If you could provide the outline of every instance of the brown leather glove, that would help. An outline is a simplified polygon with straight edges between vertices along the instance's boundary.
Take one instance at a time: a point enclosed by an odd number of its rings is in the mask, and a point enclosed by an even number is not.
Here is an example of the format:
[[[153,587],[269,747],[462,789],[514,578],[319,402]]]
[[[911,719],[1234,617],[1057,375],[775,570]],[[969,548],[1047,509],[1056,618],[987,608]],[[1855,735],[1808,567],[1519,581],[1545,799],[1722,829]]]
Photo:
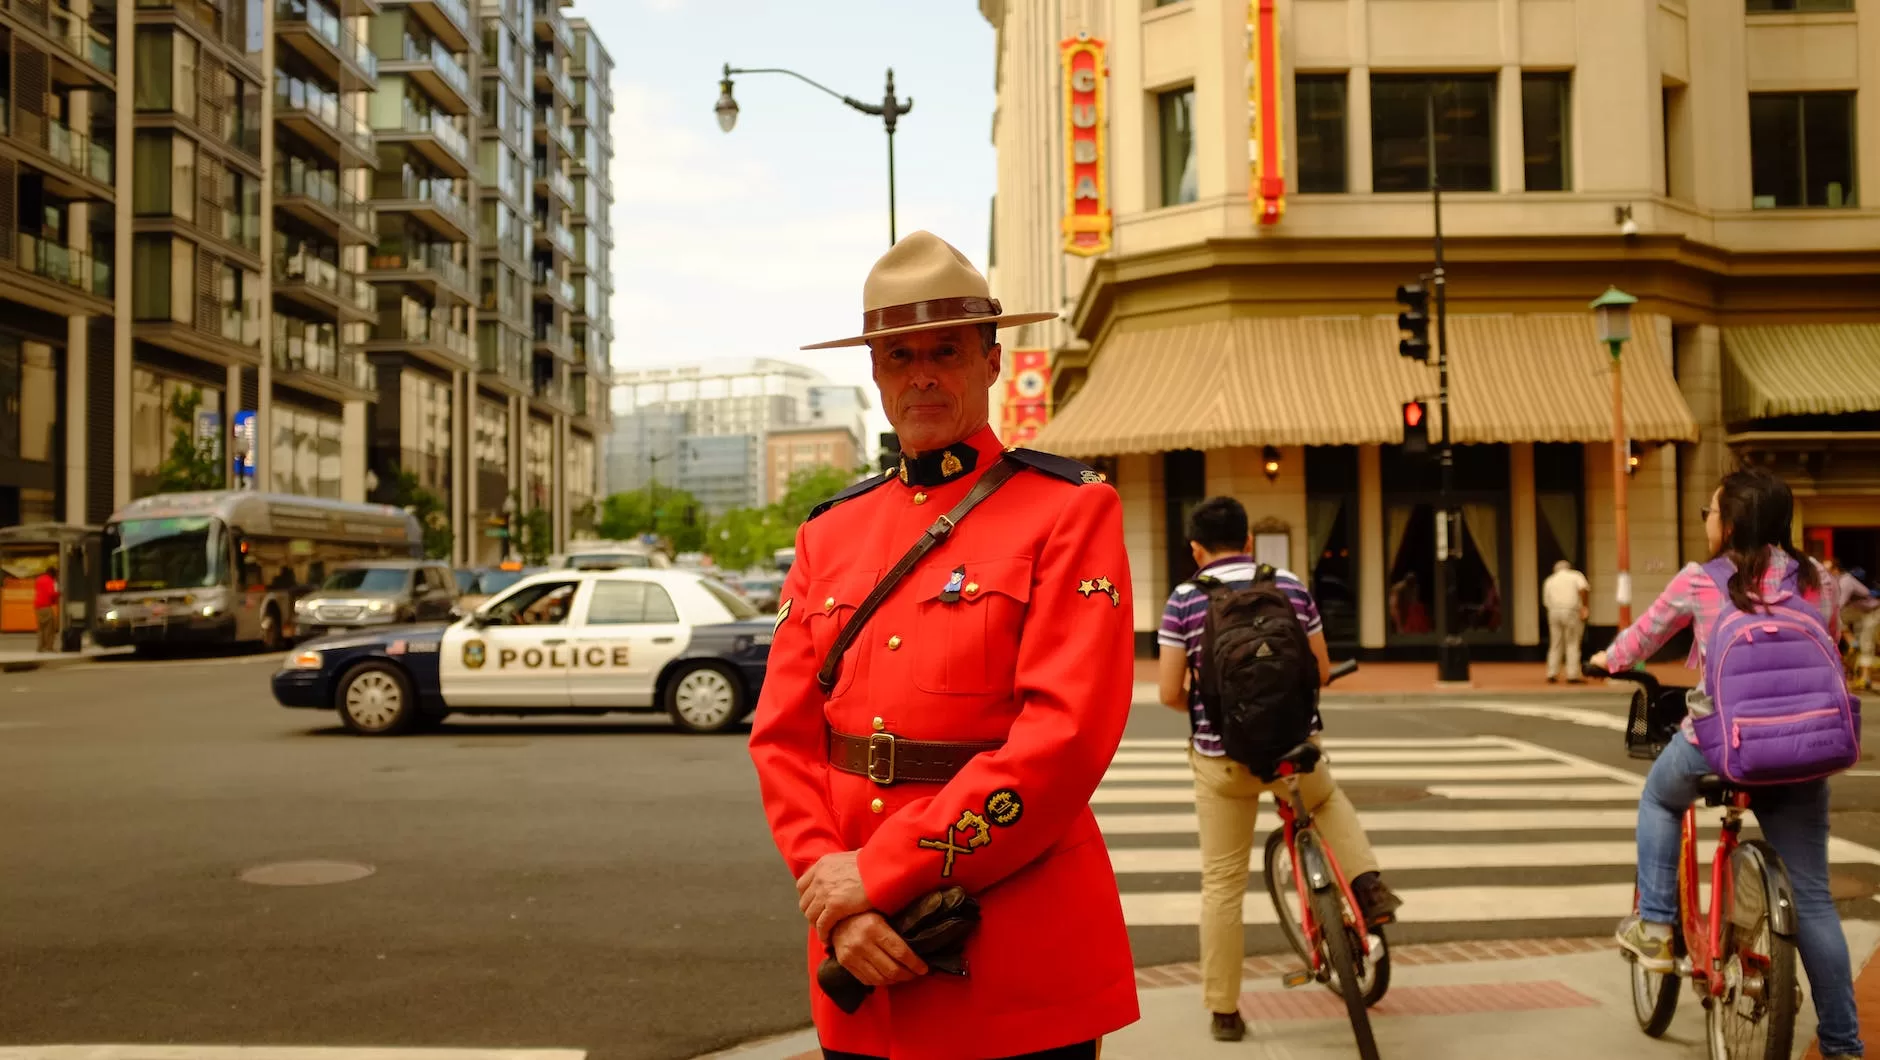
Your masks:
[[[967,974],[964,950],[966,941],[979,922],[980,912],[976,901],[961,888],[956,886],[932,892],[921,897],[890,919],[890,925],[933,972],[963,976]],[[824,993],[845,1013],[854,1014],[875,988],[863,984],[835,960],[832,946],[827,957],[818,970],[817,981]]]

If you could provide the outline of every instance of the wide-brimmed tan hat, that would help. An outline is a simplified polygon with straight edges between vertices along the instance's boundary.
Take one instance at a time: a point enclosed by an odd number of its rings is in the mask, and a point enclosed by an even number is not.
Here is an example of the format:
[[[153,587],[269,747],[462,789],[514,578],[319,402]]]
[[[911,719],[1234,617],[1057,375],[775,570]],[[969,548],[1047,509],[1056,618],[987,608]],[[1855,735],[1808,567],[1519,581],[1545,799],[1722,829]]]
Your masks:
[[[1055,311],[1005,315],[998,301],[990,297],[987,280],[959,250],[928,231],[916,231],[898,242],[874,265],[864,285],[863,332],[857,336],[800,347],[809,350],[864,345],[875,338],[937,328],[991,323],[1003,328],[1056,319]]]

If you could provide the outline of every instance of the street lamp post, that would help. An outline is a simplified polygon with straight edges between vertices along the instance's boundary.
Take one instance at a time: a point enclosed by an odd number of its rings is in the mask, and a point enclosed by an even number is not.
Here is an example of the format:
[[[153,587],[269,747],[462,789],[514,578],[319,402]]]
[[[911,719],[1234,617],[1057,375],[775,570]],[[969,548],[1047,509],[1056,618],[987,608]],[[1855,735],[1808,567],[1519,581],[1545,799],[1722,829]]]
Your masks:
[[[1617,561],[1616,595],[1619,628],[1623,629],[1631,625],[1631,586],[1629,573],[1628,478],[1626,432],[1623,414],[1622,365],[1621,353],[1624,343],[1631,337],[1630,312],[1637,299],[1610,285],[1607,290],[1588,307],[1594,310],[1598,338],[1607,345],[1611,360],[1613,438],[1612,443],[1612,463]]]
[[[863,113],[882,118],[887,136],[888,156],[888,198],[891,246],[895,243],[897,234],[896,222],[894,137],[899,116],[911,112],[913,99],[897,99],[892,68],[887,69],[884,97],[880,104],[869,104],[839,93],[811,79],[788,69],[776,68],[733,68],[725,63],[721,85],[721,93],[714,108],[718,122],[724,133],[730,133],[736,125],[739,108],[733,93],[733,75],[770,73],[787,75],[812,86]]]

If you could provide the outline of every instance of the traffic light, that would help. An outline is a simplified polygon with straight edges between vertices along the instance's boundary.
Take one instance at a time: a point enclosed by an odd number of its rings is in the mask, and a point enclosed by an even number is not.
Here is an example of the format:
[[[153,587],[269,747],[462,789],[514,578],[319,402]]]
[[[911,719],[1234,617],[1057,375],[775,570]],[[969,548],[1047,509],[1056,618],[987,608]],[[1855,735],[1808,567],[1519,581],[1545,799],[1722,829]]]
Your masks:
[[[1429,445],[1428,407],[1426,402],[1418,400],[1403,403],[1402,410],[1403,436],[1403,449],[1407,455],[1422,455],[1428,452]]]
[[[1398,315],[1398,327],[1408,335],[1400,339],[1399,348],[1400,355],[1424,362],[1428,361],[1430,349],[1428,337],[1429,322],[1428,305],[1429,295],[1423,285],[1419,283],[1399,286],[1396,292],[1396,301],[1405,306],[1406,310]]]

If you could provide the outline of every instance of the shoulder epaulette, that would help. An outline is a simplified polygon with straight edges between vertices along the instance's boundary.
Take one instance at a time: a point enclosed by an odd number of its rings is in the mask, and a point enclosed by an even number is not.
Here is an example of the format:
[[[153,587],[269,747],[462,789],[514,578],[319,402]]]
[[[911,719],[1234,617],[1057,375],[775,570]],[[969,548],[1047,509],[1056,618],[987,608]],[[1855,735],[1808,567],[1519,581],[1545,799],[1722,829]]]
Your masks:
[[[813,520],[838,504],[868,492],[892,480],[893,476],[885,472],[853,484],[812,508],[805,521]]]
[[[1081,462],[1053,454],[1022,448],[1007,449],[1004,455],[1026,467],[1078,485],[1093,484],[1105,481],[1105,476]]]

